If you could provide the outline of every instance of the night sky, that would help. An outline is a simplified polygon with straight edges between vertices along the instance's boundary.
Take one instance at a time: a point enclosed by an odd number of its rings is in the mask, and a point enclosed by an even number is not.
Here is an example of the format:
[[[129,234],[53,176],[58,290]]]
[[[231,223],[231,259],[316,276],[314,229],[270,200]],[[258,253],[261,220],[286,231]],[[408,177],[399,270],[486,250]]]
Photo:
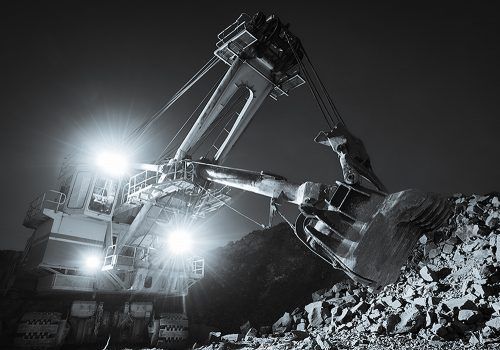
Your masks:
[[[91,149],[95,144],[120,139],[153,113],[211,57],[218,33],[244,12],[252,14],[260,10],[278,15],[302,41],[350,130],[364,141],[376,172],[391,192],[411,187],[445,193],[485,193],[500,189],[499,114],[500,78],[499,17],[496,9],[481,2],[468,2],[469,6],[440,2],[412,5],[379,1],[365,2],[260,1],[206,2],[138,1],[134,3],[99,1],[34,2],[12,1],[10,5],[3,3],[0,13],[1,127],[2,184],[0,249],[22,249],[30,231],[21,225],[29,201],[54,186],[63,157],[76,149]],[[294,182],[311,181],[330,183],[341,177],[337,156],[327,148],[312,142],[318,131],[328,128],[307,88],[302,87],[277,102],[268,99],[228,159],[226,165],[281,174]],[[130,154],[137,162],[154,160],[227,66],[220,62],[202,81],[156,124],[144,142]],[[238,238],[258,227],[224,208],[216,217],[207,222],[205,234],[213,246]],[[267,222],[268,201],[251,194],[237,194],[232,205],[261,222]]]

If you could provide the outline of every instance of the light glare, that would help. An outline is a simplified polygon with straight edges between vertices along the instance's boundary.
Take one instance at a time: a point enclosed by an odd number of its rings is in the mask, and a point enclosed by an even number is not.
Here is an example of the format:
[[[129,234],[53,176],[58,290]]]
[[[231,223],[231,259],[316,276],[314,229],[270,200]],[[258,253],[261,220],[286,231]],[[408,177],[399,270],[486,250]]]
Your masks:
[[[96,270],[100,267],[101,261],[101,260],[98,256],[92,255],[93,256],[88,256],[85,260],[85,268],[88,270],[92,271]]]
[[[168,246],[170,251],[175,254],[182,254],[186,253],[190,251],[192,247],[192,241],[191,237],[189,233],[183,230],[178,229],[170,233],[168,237]]]
[[[123,154],[108,152],[104,152],[97,157],[97,165],[104,171],[111,175],[115,176],[119,176],[123,175],[126,171],[128,166],[128,162],[125,156],[121,155]]]

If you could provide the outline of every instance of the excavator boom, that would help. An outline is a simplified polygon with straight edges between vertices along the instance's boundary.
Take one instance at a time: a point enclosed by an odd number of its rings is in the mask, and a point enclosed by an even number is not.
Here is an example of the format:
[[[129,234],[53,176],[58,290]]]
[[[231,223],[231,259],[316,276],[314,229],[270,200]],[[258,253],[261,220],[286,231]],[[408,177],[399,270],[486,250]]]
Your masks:
[[[297,237],[310,249],[333,266],[342,269],[352,278],[377,289],[396,280],[400,270],[420,236],[426,231],[440,226],[448,217],[450,212],[445,200],[434,194],[411,190],[389,194],[374,172],[367,152],[362,142],[349,131],[341,119],[330,130],[320,132],[314,141],[329,146],[338,155],[344,179],[333,184],[312,183],[294,184],[277,175],[227,167],[222,165],[227,155],[249,124],[254,114],[268,96],[275,98],[282,96],[306,81],[312,83],[301,59],[308,56],[300,42],[276,16],[265,16],[260,13],[250,18],[242,15],[237,21],[220,34],[215,55],[230,67],[224,76],[173,157],[156,166],[161,174],[157,182],[148,193],[148,200],[154,199],[156,207],[172,210],[173,195],[191,187],[191,195],[183,196],[174,210],[188,209],[195,196],[198,203],[208,203],[218,195],[225,194],[215,189],[234,188],[255,193],[271,198],[271,214],[275,213],[279,204],[284,201],[298,205],[300,212],[294,227]],[[196,161],[192,160],[196,146],[209,134],[211,128],[222,120],[225,111],[240,90],[246,97],[233,122],[223,128],[225,139],[214,146],[215,154]],[[191,169],[179,177],[178,169]],[[151,211],[151,204],[143,207],[143,211]],[[128,239],[137,236],[130,230]],[[226,197],[218,201],[223,203],[230,198]],[[136,188],[135,181],[128,188]]]

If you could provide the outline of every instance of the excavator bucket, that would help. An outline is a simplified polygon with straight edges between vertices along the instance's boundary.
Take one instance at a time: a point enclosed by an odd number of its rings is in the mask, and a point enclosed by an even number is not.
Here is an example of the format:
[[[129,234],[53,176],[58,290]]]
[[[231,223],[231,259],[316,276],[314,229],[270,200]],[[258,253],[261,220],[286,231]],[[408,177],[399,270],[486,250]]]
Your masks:
[[[359,186],[351,186],[340,182],[329,202],[310,203],[301,207],[301,212],[296,223],[296,234],[311,250],[338,268],[342,269],[353,279],[371,287],[376,291],[388,284],[394,283],[398,278],[401,268],[408,258],[419,238],[426,232],[437,229],[447,221],[452,213],[448,200],[434,193],[426,193],[412,189],[388,195]]]

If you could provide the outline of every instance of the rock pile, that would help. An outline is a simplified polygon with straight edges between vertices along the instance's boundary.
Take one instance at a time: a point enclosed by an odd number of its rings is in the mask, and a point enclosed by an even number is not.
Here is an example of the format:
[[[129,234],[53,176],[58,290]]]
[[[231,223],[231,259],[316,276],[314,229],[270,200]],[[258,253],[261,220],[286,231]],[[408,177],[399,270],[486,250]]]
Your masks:
[[[386,287],[378,295],[366,288],[349,281],[338,283],[332,287],[316,291],[312,296],[312,302],[303,307],[285,313],[270,327],[262,327],[258,330],[247,324],[243,334],[239,336],[233,335],[231,343],[219,337],[212,338],[216,341],[205,348],[224,347],[236,342],[239,347],[258,348],[289,348],[324,350],[348,348],[373,349],[395,347],[411,349],[415,347],[461,349],[468,347],[500,348],[500,200],[497,194],[483,196],[474,195],[469,197],[458,195],[451,199],[455,204],[455,213],[448,225],[438,231],[429,233],[421,238],[418,246],[404,267],[397,283]]]

